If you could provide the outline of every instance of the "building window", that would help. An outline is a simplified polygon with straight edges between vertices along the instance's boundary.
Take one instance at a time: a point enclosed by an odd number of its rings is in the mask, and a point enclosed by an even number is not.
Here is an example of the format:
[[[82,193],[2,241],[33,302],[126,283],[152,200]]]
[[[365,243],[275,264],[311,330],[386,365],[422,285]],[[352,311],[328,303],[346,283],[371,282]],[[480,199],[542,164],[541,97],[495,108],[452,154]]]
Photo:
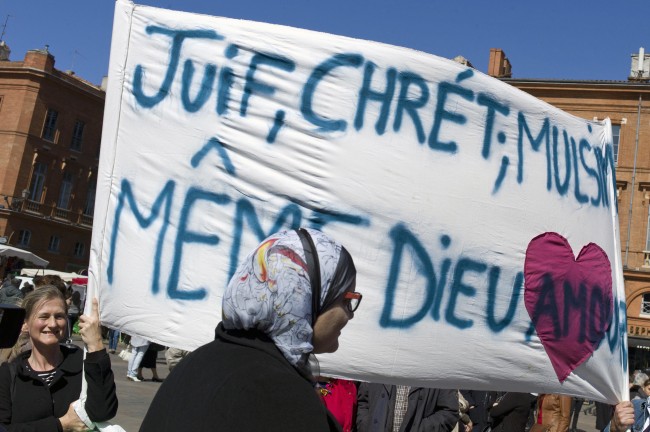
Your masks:
[[[82,258],[84,255],[85,251],[85,247],[84,243],[80,242],[76,242],[74,248],[74,255],[75,257]]]
[[[87,192],[85,206],[84,204],[83,214],[88,216],[92,216],[94,211],[95,198],[96,190],[96,180],[92,179],[89,183]]]
[[[613,143],[613,152],[614,162],[616,166],[618,163],[619,150],[620,132],[621,126],[619,125],[612,125]]]
[[[641,312],[642,315],[650,315],[650,293],[645,293],[644,295],[643,293]]]
[[[59,196],[57,203],[57,207],[61,209],[68,209],[70,204],[70,199],[72,191],[73,185],[73,176],[70,172],[66,171],[63,176]]]
[[[54,142],[56,130],[56,125],[58,117],[58,112],[52,109],[48,109],[46,116],[42,134],[42,138],[46,140]]]
[[[60,243],[60,239],[58,236],[52,235],[49,241],[48,250],[52,252],[57,252],[59,251]]]
[[[38,162],[34,164],[31,182],[29,190],[29,199],[32,201],[41,202],[42,196],[46,175],[47,168],[45,164]]]
[[[73,132],[72,139],[70,145],[70,149],[77,151],[81,151],[83,135],[85,126],[85,122],[77,120]]]
[[[21,230],[19,231],[18,240],[18,245],[23,246],[29,246],[29,244],[31,240],[31,232],[28,230]]]

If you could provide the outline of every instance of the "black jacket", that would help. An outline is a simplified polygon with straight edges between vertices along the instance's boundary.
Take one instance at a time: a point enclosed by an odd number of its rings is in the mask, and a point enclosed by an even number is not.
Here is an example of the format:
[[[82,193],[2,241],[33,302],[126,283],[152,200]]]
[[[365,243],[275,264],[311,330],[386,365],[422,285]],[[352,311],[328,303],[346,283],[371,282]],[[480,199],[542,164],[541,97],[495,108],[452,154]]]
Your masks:
[[[452,431],[459,420],[459,400],[456,390],[444,390],[416,387],[412,387],[409,392],[407,409],[399,431],[426,432]],[[397,393],[396,386],[370,383],[361,383],[358,390],[357,427],[358,432],[391,432],[393,427],[393,415]]]
[[[538,397],[528,393],[507,392],[495,407],[494,405],[489,411],[492,421],[492,431],[499,432],[524,431],[531,411]]]
[[[5,286],[0,289],[0,303],[6,303],[14,305],[20,305],[20,303],[24,297],[24,295],[20,289],[12,284],[10,284]]]
[[[12,388],[9,364],[3,364],[0,368],[0,424],[6,425],[8,431],[53,432],[62,430],[58,418],[66,414],[71,403],[79,399],[82,383],[82,364],[88,386],[85,408],[90,419],[97,422],[109,420],[115,416],[118,406],[114,378],[108,354],[103,350],[87,354],[85,361],[83,361],[83,349],[61,345],[60,348],[64,357],[49,388],[25,366],[32,351],[24,352],[15,359],[16,373]]]
[[[473,431],[482,431],[489,425],[489,409],[494,401],[497,397],[497,392],[488,391],[466,390],[461,390],[462,394],[468,402],[470,406],[469,415],[474,426]]]
[[[341,429],[318,397],[312,383],[287,361],[270,338],[258,331],[226,331],[220,323],[216,331],[216,339],[192,352],[177,365],[162,384],[153,400],[140,428],[140,432],[189,431],[230,431],[327,432]]]

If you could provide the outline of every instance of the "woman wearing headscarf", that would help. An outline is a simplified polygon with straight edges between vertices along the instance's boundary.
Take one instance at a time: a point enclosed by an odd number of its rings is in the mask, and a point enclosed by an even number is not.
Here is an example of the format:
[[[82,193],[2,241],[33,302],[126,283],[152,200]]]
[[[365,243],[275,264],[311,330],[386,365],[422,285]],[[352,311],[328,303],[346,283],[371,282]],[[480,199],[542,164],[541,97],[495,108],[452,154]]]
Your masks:
[[[320,400],[314,387],[315,382],[308,363],[311,353],[336,352],[341,330],[352,317],[362,295],[355,293],[356,271],[352,258],[342,246],[319,231],[301,229],[276,233],[265,240],[245,258],[231,279],[223,296],[222,319],[215,331],[215,340],[189,354],[169,375],[154,398],[140,430],[146,432],[189,430],[196,431],[308,431],[312,432],[340,430],[339,426]]]

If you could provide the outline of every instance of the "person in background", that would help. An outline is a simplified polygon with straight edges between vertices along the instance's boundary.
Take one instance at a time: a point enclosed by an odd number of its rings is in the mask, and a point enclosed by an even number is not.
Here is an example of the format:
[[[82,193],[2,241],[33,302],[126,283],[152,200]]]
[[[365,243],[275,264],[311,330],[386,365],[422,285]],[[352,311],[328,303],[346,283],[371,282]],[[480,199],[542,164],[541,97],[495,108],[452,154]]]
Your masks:
[[[84,360],[82,350],[75,346],[62,345],[61,341],[66,337],[68,324],[65,298],[58,288],[53,286],[42,286],[27,296],[22,303],[26,312],[25,325],[31,341],[32,349],[21,354],[13,362],[0,365],[0,425],[9,426],[9,430],[22,431],[49,432],[59,431],[70,432],[83,431],[87,429],[74,410],[73,404],[79,397],[84,377],[87,383],[87,398],[84,403],[85,411],[93,422],[107,421],[116,415],[118,404],[115,385],[109,357],[103,345],[99,322],[98,302],[94,298],[91,313],[80,317],[80,335],[88,351]]]
[[[358,432],[390,432],[423,431],[452,431],[459,421],[459,401],[457,391],[417,387],[390,385],[364,382],[360,384],[358,391],[357,428]]]
[[[340,426],[318,397],[309,359],[312,353],[334,352],[338,349],[340,333],[351,319],[362,298],[361,293],[355,292],[356,271],[352,258],[346,249],[322,232],[304,228],[272,234],[243,259],[229,282],[222,299],[222,320],[215,330],[215,340],[195,350],[176,366],[158,390],[142,423],[140,432],[193,431],[223,430],[228,431],[305,432],[339,431]]]
[[[650,378],[646,380],[645,380],[641,388],[638,393],[641,399],[643,399],[642,394],[646,395],[646,400],[649,396],[650,398]]]
[[[136,335],[131,336],[130,344],[132,348],[132,352],[128,362],[127,373],[127,379],[131,381],[138,382],[142,381],[138,376],[138,368],[139,368],[145,353],[147,350],[150,342],[146,339]]]
[[[43,286],[53,286],[57,287],[66,298],[68,291],[67,286],[65,282],[60,276],[56,275],[42,275],[38,276],[34,276],[33,280],[35,289],[37,289]]]
[[[357,406],[357,388],[354,382],[348,380],[324,377],[318,377],[316,387],[325,405],[341,426],[343,432],[350,432],[354,429]]]
[[[80,303],[81,301],[81,296],[79,292],[72,290],[72,287],[67,289],[66,301],[68,305],[68,335],[67,337],[70,344],[72,336],[74,327],[78,319],[82,307]]]
[[[175,368],[177,364],[191,352],[183,349],[170,347],[165,351],[165,357],[166,363],[170,372]]]
[[[23,294],[23,296],[25,296],[34,290],[34,285],[26,281],[20,289]]]
[[[113,329],[109,329],[108,333],[109,353],[114,354],[115,354],[119,343],[120,333],[120,331],[118,330]]]
[[[572,398],[568,396],[556,394],[539,394],[537,401],[538,412],[536,421],[531,430],[531,432],[543,431],[548,432],[568,432],[571,410]]]
[[[636,371],[633,375],[633,379],[630,388],[630,399],[640,398],[645,400],[650,394],[646,394],[644,383],[649,379],[648,375],[640,371]]]
[[[0,303],[4,304],[8,304],[20,306],[24,296],[23,292],[19,289],[21,281],[16,278],[12,278],[10,282],[4,285],[0,291]]]
[[[137,369],[137,378],[142,381],[146,381],[145,380],[142,374],[143,368],[147,368],[151,370],[152,374],[152,378],[151,381],[156,382],[162,382],[163,380],[159,378],[157,371],[157,362],[158,352],[165,349],[164,347],[156,343],[150,342],[139,366]]]
[[[469,403],[464,397],[460,391],[458,391],[459,407],[459,412],[460,418],[456,430],[459,432],[472,432],[473,428],[473,424],[469,415]]]
[[[615,407],[606,403],[597,401],[595,402],[596,410],[596,429],[599,431],[607,431],[610,426],[611,420],[615,415]],[[645,400],[641,399],[636,400],[640,402],[645,402]],[[639,429],[639,431],[645,432],[644,428]]]
[[[23,348],[28,344],[29,340],[28,334],[24,331],[21,331],[17,340],[13,347],[0,349],[0,365],[14,360],[20,353],[24,351]],[[9,298],[3,297],[8,286],[14,287],[15,285],[11,283],[12,279],[8,276],[4,282],[2,288],[0,288],[0,304],[5,303],[11,304],[15,306],[22,306],[23,299],[26,294],[21,290],[22,297],[13,297]],[[29,284],[25,284],[26,287]]]
[[[529,417],[537,399],[535,395],[528,393],[507,392],[496,402],[492,406],[489,411],[489,414],[492,419],[492,432],[524,431]]]
[[[571,425],[569,431],[572,432],[578,432],[577,426],[580,412],[585,401],[585,399],[580,397],[574,397],[572,402],[571,417]]]
[[[498,393],[493,391],[461,390],[461,395],[469,402],[469,415],[473,425],[473,432],[483,432],[488,425],[489,416],[487,412],[497,398]]]

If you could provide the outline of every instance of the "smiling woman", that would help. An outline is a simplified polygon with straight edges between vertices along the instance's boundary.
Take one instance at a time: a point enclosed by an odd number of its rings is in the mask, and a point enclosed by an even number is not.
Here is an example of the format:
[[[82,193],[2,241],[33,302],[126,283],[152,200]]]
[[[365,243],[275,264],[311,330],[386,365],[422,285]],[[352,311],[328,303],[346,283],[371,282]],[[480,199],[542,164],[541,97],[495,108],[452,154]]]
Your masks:
[[[67,325],[67,316],[65,308],[60,299],[44,300],[37,312],[28,317],[25,324],[30,335],[33,346],[39,346],[40,349],[53,345],[57,345],[61,339],[64,331]],[[56,365],[38,365],[41,366],[50,366],[54,367]],[[34,362],[38,361],[30,358],[30,362]]]
[[[0,366],[0,424],[9,425],[11,430],[27,430],[40,432],[71,431],[87,430],[86,426],[77,415],[71,404],[79,398],[82,384],[82,369],[88,384],[88,398],[85,403],[85,410],[91,420],[96,422],[108,420],[114,416],[117,410],[117,400],[114,381],[109,358],[103,346],[99,324],[98,303],[94,300],[91,314],[79,317],[80,333],[88,351],[85,361],[81,349],[60,344],[67,334],[67,307],[63,294],[55,286],[47,285],[28,294],[23,301],[26,317],[23,330],[28,331],[33,349],[22,354],[10,364]]]

